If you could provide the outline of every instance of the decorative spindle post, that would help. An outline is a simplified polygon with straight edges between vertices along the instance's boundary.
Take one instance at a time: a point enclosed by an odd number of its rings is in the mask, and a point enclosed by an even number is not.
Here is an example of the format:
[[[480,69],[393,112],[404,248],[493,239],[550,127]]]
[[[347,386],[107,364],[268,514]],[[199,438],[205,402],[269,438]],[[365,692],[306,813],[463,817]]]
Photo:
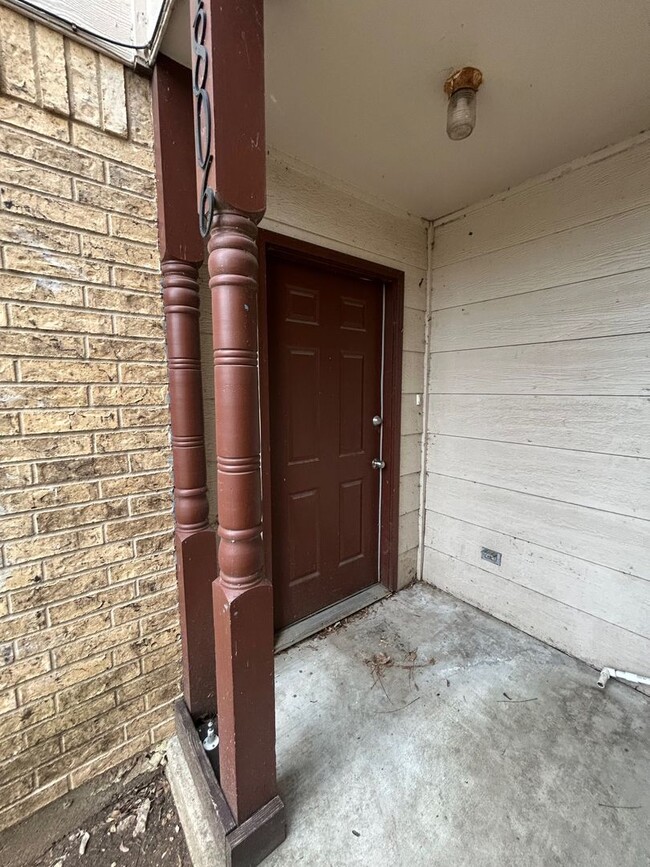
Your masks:
[[[154,104],[158,197],[159,241],[162,263],[162,281],[167,343],[174,482],[175,533],[183,660],[183,688],[185,701],[194,719],[216,713],[213,616],[211,609],[211,587],[217,571],[215,532],[209,528],[202,399],[199,315],[198,264],[204,259],[204,245],[196,224],[194,154],[190,75],[187,69],[161,55],[154,70]]]
[[[193,80],[200,233],[208,238],[210,285],[212,297],[218,499],[219,509],[219,576],[213,587],[221,787],[238,826],[257,815],[261,822],[271,802],[275,802],[274,846],[284,836],[283,811],[276,789],[272,589],[264,574],[261,516],[257,317],[258,278],[256,225],[264,213],[266,193],[264,109],[263,0],[242,0],[233,4],[216,0],[192,0]]]

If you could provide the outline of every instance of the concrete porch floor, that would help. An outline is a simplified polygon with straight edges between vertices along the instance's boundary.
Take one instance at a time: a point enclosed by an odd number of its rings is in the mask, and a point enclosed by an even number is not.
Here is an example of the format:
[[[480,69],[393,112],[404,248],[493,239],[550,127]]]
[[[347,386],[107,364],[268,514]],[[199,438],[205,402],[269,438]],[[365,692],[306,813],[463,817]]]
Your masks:
[[[612,681],[604,693],[596,688],[597,671],[433,588],[418,584],[366,610],[335,631],[306,641],[276,657],[278,783],[288,814],[288,840],[264,862],[265,867],[304,865],[444,865],[600,865],[650,865],[650,698]],[[395,665],[384,669],[380,683],[369,659],[376,653],[389,655]],[[409,652],[417,650],[416,664],[435,658],[435,664],[409,670]]]

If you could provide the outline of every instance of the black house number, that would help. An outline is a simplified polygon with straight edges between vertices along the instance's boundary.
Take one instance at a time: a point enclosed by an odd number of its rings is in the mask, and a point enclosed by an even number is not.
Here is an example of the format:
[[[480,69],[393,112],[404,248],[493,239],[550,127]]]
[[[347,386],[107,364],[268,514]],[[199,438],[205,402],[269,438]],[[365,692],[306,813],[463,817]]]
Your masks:
[[[212,122],[210,97],[205,87],[208,71],[209,56],[205,43],[207,23],[207,14],[205,9],[204,0],[199,0],[192,29],[194,61],[193,74],[193,92],[196,104],[195,117],[195,147],[197,162],[202,172],[202,183],[198,209],[200,233],[202,237],[206,237],[211,229],[215,206],[215,192],[208,184],[208,177],[213,160],[212,147]]]

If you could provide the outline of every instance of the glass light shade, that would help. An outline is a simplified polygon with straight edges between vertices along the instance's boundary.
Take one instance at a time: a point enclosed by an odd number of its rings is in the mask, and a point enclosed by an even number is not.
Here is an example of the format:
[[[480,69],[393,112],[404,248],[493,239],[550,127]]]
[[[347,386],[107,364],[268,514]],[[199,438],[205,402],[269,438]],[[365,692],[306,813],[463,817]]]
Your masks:
[[[460,88],[450,95],[448,104],[447,121],[447,134],[451,140],[461,140],[467,138],[474,129],[476,121],[476,91],[471,88]]]

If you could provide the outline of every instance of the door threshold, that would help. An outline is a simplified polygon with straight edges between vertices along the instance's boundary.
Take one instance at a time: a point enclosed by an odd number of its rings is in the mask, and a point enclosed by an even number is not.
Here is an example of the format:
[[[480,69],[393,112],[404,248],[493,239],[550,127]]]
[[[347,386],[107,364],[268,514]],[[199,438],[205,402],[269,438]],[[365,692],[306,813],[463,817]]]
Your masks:
[[[349,616],[392,594],[383,584],[378,583],[355,594],[331,606],[278,631],[275,637],[275,652],[278,653],[292,646]]]

